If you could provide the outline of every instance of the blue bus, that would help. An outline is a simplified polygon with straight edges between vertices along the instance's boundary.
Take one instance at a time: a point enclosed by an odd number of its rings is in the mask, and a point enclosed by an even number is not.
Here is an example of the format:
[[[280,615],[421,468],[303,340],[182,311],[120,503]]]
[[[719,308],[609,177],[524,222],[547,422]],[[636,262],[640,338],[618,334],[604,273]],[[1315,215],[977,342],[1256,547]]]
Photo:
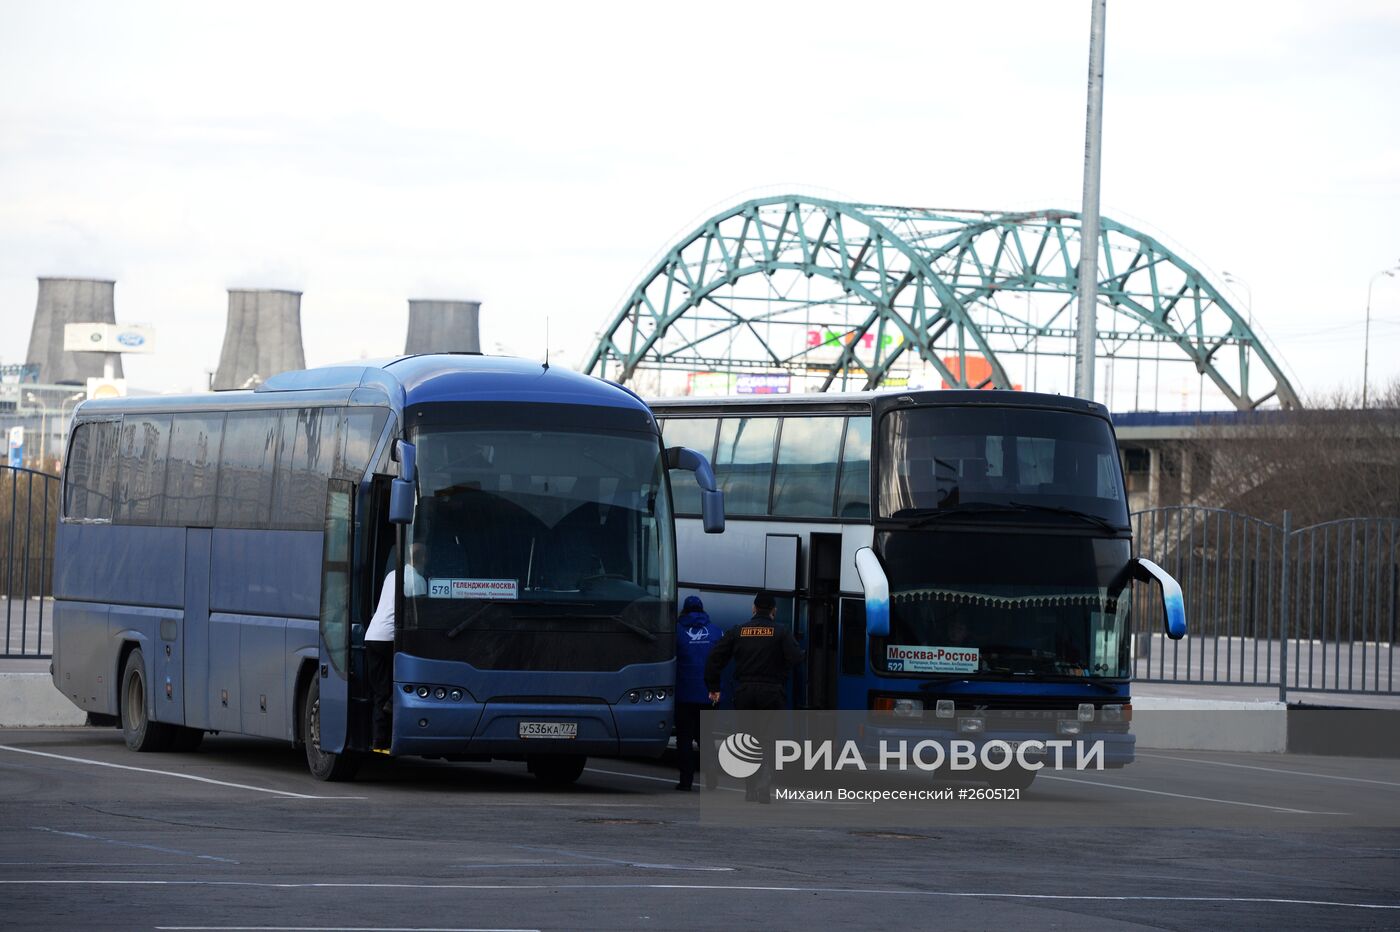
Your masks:
[[[304,748],[310,771],[319,779],[349,779],[370,745],[371,698],[362,639],[383,585],[394,585],[396,616],[390,753],[460,760],[522,759],[542,782],[577,780],[587,756],[660,755],[673,720],[675,565],[669,470],[691,471],[712,533],[723,529],[723,506],[707,462],[693,451],[663,448],[655,420],[642,400],[618,385],[527,361],[466,355],[427,355],[279,374],[252,391],[89,401],[78,407],[68,445],[55,558],[54,683],[94,720],[120,726],[132,750],[194,749],[208,731],[282,738]]]
[[[1185,618],[1178,585],[1154,564],[1134,557],[1123,475],[1110,415],[1097,403],[1031,392],[943,391],[652,400],[667,440],[710,456],[730,521],[722,543],[701,535],[699,495],[679,488],[676,498],[680,595],[699,594],[714,618],[746,620],[754,591],[763,588],[778,596],[779,618],[790,625],[807,655],[789,690],[797,709],[873,712],[865,731],[872,744],[883,735],[897,739],[907,724],[978,742],[1102,737],[1107,767],[1132,761],[1130,625],[1134,588],[1151,593],[1171,638],[1185,635]],[[1035,771],[1007,770],[1000,779],[1031,781]]]

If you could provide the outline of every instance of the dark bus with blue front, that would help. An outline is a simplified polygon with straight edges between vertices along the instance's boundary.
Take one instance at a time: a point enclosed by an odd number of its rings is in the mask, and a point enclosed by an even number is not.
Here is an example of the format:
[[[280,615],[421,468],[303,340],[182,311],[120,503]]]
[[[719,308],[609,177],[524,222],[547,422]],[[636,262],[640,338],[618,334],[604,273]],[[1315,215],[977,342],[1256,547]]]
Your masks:
[[[370,696],[363,639],[383,585],[393,585],[395,610],[391,754],[472,760],[521,759],[544,782],[576,780],[588,756],[659,755],[673,725],[675,565],[668,468],[693,473],[711,532],[723,529],[723,504],[704,458],[686,449],[664,450],[653,415],[633,393],[610,383],[527,361],[466,355],[431,355],[279,374],[252,391],[90,401],[76,411],[67,457],[55,562],[54,682],[95,719],[120,724],[133,750],[194,749],[207,731],[285,738],[305,748],[309,768],[320,779],[348,779],[370,744]]]
[[[1153,594],[1146,610],[1161,614],[1171,638],[1186,633],[1179,588],[1160,568],[1133,556],[1127,498],[1111,419],[1103,405],[1067,397],[1004,391],[937,391],[652,400],[668,443],[682,444],[710,456],[730,520],[722,544],[700,534],[699,497],[681,490],[676,497],[680,595],[700,594],[713,618],[744,621],[755,588],[777,594],[780,620],[791,625],[807,656],[791,684],[793,704],[804,709],[874,713],[860,726],[871,741],[935,735],[974,742],[1103,739],[1107,767],[1132,761],[1130,662],[1134,587]]]

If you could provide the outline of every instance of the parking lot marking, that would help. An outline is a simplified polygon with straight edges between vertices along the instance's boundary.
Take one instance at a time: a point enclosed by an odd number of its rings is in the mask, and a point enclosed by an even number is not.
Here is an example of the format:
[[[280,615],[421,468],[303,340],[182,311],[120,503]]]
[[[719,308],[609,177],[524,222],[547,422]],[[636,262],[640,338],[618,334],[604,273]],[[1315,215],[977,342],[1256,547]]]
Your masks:
[[[607,770],[591,767],[585,767],[585,772],[614,776],[627,777],[648,781],[670,784],[674,785],[675,781],[669,778],[663,778],[634,773]],[[736,788],[720,786],[715,789],[731,792],[744,792]]]
[[[178,778],[213,785],[241,789],[288,798],[312,800],[362,800],[367,798],[360,796],[318,796],[224,781],[195,775],[119,764],[34,750],[6,745],[0,745],[0,750],[89,765]]]
[[[1137,752],[1137,757],[1153,758],[1195,763],[1225,767],[1311,777],[1320,779],[1344,781],[1400,788],[1400,782],[1388,781],[1299,771],[1287,769],[1241,764],[1232,762],[1204,760],[1167,755]]]
[[[63,831],[43,826],[32,826],[33,830],[90,841],[95,841],[118,846],[150,850],[162,853],[184,855],[200,859],[232,864],[241,864],[237,860],[210,855],[200,854],[179,849],[165,847],[134,842],[130,842],[74,831]]]
[[[1343,812],[1313,811],[1249,802],[1191,795],[1076,778],[1040,774],[1038,779],[1074,783],[1161,796],[1268,810],[1290,814],[1311,815],[1345,816],[1350,814]]]
[[[491,891],[598,890],[642,890],[716,892],[730,894],[741,892],[895,896],[933,898],[969,898],[1056,901],[1191,903],[1295,905],[1391,911],[1400,911],[1400,904],[1391,904],[1276,897],[1176,896],[1164,894],[1138,895],[1053,894],[970,891],[915,890],[896,888],[655,883],[489,884],[441,883],[307,882],[240,881],[231,880],[0,879],[0,886],[38,885],[103,886],[186,886],[241,887],[272,889],[434,890]]]

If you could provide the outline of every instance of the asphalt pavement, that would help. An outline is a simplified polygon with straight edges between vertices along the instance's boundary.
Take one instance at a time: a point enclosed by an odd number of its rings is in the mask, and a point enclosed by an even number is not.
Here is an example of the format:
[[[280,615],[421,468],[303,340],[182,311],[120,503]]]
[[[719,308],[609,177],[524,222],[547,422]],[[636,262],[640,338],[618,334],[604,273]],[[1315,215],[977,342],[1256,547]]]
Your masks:
[[[212,735],[198,753],[138,755],[127,751],[115,729],[0,729],[0,924],[7,929],[361,929],[904,928],[1400,928],[1400,760],[1152,751],[1124,771],[1044,774],[1020,801],[950,800],[907,811],[870,804],[748,804],[729,781],[712,793],[674,793],[674,771],[656,762],[593,761],[576,787],[544,790],[519,763],[461,764],[415,760],[371,760],[354,783],[318,784],[307,775],[300,754],[284,744]]]

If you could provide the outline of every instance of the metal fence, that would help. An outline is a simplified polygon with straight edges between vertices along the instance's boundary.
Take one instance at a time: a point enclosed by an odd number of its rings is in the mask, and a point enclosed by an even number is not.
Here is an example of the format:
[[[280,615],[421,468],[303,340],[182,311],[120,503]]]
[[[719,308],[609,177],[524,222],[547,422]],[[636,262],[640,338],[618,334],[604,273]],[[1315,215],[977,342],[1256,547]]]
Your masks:
[[[3,657],[49,658],[52,652],[51,609],[54,540],[59,509],[59,479],[55,476],[33,470],[0,466],[0,598],[3,602]]]
[[[1136,678],[1150,681],[1276,687],[1282,700],[1289,691],[1396,694],[1396,638],[1400,612],[1400,518],[1351,518],[1295,529],[1287,512],[1281,526],[1233,511],[1190,506],[1151,509],[1133,515],[1137,552],[1162,566],[1182,583],[1190,634],[1178,643],[1165,639],[1154,611],[1135,611],[1134,656]],[[1140,606],[1149,593],[1137,592]]]

